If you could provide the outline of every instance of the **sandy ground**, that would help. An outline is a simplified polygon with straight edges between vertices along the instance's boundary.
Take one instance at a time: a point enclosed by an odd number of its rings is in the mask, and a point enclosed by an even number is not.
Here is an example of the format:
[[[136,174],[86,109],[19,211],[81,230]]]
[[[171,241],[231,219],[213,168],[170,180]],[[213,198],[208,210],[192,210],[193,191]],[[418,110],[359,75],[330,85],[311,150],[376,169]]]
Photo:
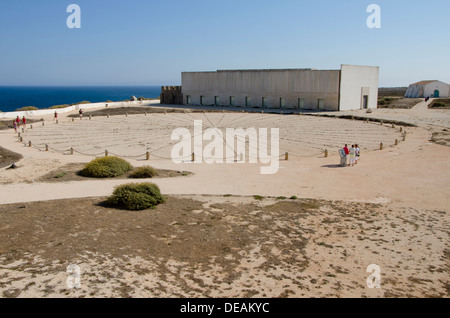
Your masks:
[[[450,148],[430,142],[431,130],[450,126],[450,117],[445,110],[428,110],[421,106],[410,110],[375,110],[371,115],[358,111],[348,113],[409,122],[420,127],[408,127],[406,140],[402,141],[399,127],[339,119],[292,115],[201,113],[116,116],[77,120],[65,117],[57,124],[45,117],[45,126],[37,125],[24,133],[24,142],[32,141],[32,148],[20,143],[12,131],[0,131],[0,145],[24,156],[16,170],[0,170],[0,200],[3,231],[0,259],[0,287],[4,297],[54,296],[209,297],[392,297],[401,296],[424,297],[449,297],[448,190],[450,183]],[[151,165],[159,169],[190,171],[193,175],[181,178],[154,179],[164,194],[171,195],[169,206],[159,207],[156,214],[149,211],[135,219],[122,213],[124,232],[119,225],[100,225],[103,208],[96,206],[97,198],[110,195],[114,187],[129,180],[99,180],[46,183],[38,181],[41,176],[69,164],[88,162],[96,155],[101,156],[105,150],[125,156],[134,166]],[[280,149],[290,153],[289,161],[281,160],[277,175],[260,175],[260,164],[196,164],[188,162],[178,165],[167,159],[171,148],[170,131],[178,126],[192,129],[193,119],[201,119],[206,127],[236,128],[241,127],[280,128]],[[182,246],[212,248],[196,266],[193,262],[199,250],[181,253],[177,250],[161,253],[136,252],[131,238],[114,242],[114,235],[107,237],[111,245],[99,244],[103,232],[124,235],[144,222],[154,222],[142,235],[133,238],[138,242],[148,236],[158,241]],[[200,236],[192,237],[186,224],[175,230],[152,232],[153,225],[175,226],[186,203],[182,200],[193,200],[185,216],[217,217],[216,212],[224,222],[213,221]],[[363,150],[360,163],[356,167],[339,168],[337,151],[345,143],[359,143]],[[89,277],[83,288],[74,292],[60,285],[67,276],[65,269],[68,264],[78,264]],[[46,235],[55,235],[54,243],[65,247],[74,245],[65,234],[50,230],[60,226],[75,230],[70,234],[87,238],[70,257],[66,248],[52,256],[48,253],[53,246]],[[255,202],[252,195],[309,198],[318,199],[317,208],[309,209],[288,200],[285,206],[270,207],[274,199]],[[371,290],[365,285],[366,269],[369,264],[379,264],[385,273],[382,290]],[[170,209],[167,218],[161,224],[156,221],[159,209]],[[79,217],[74,224],[66,214],[75,215],[78,211],[91,221]],[[209,246],[212,233],[228,233]],[[236,233],[244,234],[246,243],[230,242],[239,237]],[[143,160],[144,151],[152,151],[151,161]],[[219,244],[227,244],[229,253],[220,252]],[[27,221],[13,217],[23,212]],[[31,241],[22,239],[20,234],[31,235]],[[72,147],[78,151],[73,156],[67,151]],[[44,151],[45,143],[52,147],[49,152]],[[327,148],[331,156],[325,158],[323,152]],[[385,146],[384,150],[377,150],[381,141]],[[34,239],[41,244],[33,248]],[[301,218],[292,211],[302,212]],[[117,242],[125,245],[118,250]],[[107,216],[118,211],[106,211]],[[395,138],[401,143],[394,147]]]
[[[445,211],[404,208],[392,209],[383,205],[309,200],[279,200],[267,198],[261,201],[244,197],[188,196],[174,196],[155,210],[132,212],[108,209],[99,205],[103,198],[6,205],[0,207],[0,218],[2,222],[0,262],[1,266],[0,285],[3,297],[237,297],[265,297],[448,297],[448,219]],[[367,289],[367,266],[376,263],[381,269],[381,289]],[[67,288],[67,267],[72,264],[80,267],[80,288],[72,289]]]

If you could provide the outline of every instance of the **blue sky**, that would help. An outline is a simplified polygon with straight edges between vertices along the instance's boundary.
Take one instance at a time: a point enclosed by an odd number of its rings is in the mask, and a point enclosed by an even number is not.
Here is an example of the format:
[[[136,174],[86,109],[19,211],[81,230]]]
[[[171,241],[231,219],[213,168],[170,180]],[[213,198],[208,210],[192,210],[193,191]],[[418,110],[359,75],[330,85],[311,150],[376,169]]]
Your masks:
[[[342,64],[371,65],[380,66],[380,86],[405,86],[418,80],[437,79],[450,83],[450,40],[449,0],[341,0],[173,0],[169,1],[151,0],[38,0],[0,0],[0,85],[180,85],[182,71],[211,71],[220,69],[297,68],[337,69]],[[381,29],[369,29],[365,23],[369,15],[365,9],[373,2],[381,7]],[[66,25],[68,5],[73,3],[81,6],[81,29],[69,29]]]

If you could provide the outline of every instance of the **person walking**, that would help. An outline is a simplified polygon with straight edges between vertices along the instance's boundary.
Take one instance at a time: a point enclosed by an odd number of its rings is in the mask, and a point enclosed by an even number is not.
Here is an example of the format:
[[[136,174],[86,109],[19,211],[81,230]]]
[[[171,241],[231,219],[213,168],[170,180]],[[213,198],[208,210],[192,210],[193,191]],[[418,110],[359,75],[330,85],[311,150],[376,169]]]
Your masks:
[[[17,123],[14,119],[13,124],[13,126],[16,133],[17,133]]]
[[[22,124],[25,129],[26,127],[26,119],[24,115],[22,119]]]
[[[346,163],[347,166],[349,166],[348,162],[349,156],[349,149],[347,144],[346,143],[343,149],[345,153]]]
[[[58,116],[58,114],[56,110],[54,114],[54,119],[52,120],[57,120]]]
[[[16,118],[16,121],[17,127],[20,127],[20,119],[18,115]]]
[[[354,166],[355,164],[355,162],[356,150],[354,145],[353,144],[349,151],[349,166]]]
[[[358,145],[356,143],[355,148],[356,151],[355,156],[355,164],[358,164],[359,159],[360,155],[360,149]]]

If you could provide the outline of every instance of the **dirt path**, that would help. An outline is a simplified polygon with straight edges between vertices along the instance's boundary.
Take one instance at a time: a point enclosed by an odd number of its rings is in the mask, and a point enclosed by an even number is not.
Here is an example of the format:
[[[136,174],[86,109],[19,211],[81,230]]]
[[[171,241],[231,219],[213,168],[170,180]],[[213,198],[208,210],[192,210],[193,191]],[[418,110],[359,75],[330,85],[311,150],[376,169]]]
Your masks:
[[[434,99],[429,99],[426,103],[425,100],[424,100],[412,108],[412,111],[417,112],[425,112],[429,110],[429,105],[436,99],[432,98]]]

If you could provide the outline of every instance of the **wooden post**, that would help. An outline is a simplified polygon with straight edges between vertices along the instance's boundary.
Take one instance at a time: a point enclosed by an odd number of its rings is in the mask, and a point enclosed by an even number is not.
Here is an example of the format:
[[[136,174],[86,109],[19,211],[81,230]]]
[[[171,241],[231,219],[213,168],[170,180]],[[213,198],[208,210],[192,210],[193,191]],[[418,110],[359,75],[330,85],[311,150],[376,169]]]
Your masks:
[[[109,154],[107,150],[105,150],[105,157],[108,157],[108,153]]]
[[[146,152],[146,160],[149,161],[150,159],[150,153],[148,152]]]
[[[42,126],[45,126],[45,124],[46,123],[42,122]]]
[[[192,162],[196,161],[195,160],[195,153],[192,153]]]
[[[328,151],[326,148],[325,153],[325,158],[329,157],[328,156]]]
[[[287,151],[285,154],[285,160],[288,161],[289,159],[289,155]]]
[[[383,150],[384,146],[383,143],[380,143],[380,150]]]
[[[383,125],[384,123],[384,121],[382,119],[380,125]]]
[[[72,122],[74,122],[74,118],[72,116]]]
[[[395,140],[395,144],[397,147],[398,143],[398,139]]]
[[[45,146],[45,151],[48,152],[49,150],[49,148],[47,144]]]
[[[395,124],[392,124],[392,128],[396,129],[395,128]]]
[[[368,120],[367,118],[366,123],[369,123],[369,119]]]
[[[30,140],[29,142],[29,147],[33,146],[32,145],[32,142]]]
[[[72,156],[74,153],[74,149],[72,148],[70,150]]]
[[[400,127],[400,132],[404,131],[403,130],[403,127]]]

